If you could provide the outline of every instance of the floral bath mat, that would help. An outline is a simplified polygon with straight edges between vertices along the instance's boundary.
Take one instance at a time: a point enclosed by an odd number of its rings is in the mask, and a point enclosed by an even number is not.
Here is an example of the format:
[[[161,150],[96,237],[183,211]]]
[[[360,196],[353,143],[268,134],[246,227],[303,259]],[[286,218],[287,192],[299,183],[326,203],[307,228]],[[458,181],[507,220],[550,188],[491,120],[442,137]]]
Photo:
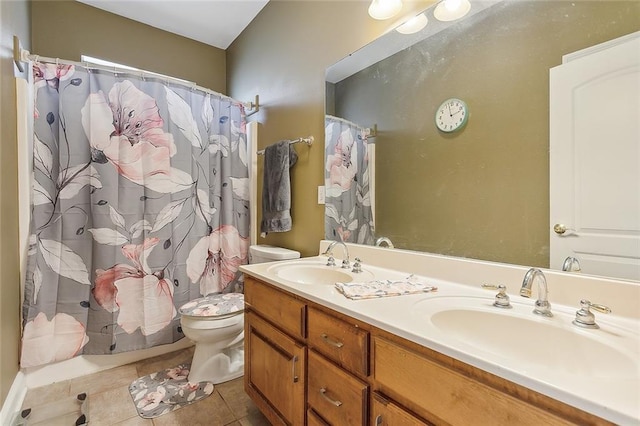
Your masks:
[[[128,387],[139,416],[147,419],[154,418],[186,406],[207,397],[213,393],[214,385],[210,382],[189,383],[187,379],[189,372],[190,364],[181,364],[176,367],[157,372],[137,379]]]

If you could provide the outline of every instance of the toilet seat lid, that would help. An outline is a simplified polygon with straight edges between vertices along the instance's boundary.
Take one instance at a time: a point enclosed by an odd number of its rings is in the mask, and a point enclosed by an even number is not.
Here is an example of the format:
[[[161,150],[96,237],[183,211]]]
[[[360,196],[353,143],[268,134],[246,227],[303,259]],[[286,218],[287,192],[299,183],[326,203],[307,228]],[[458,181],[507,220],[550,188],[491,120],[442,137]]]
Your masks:
[[[244,295],[240,293],[227,293],[225,294],[214,294],[190,301],[180,307],[179,310],[180,314],[195,317],[216,317],[227,316],[239,313],[244,310]]]

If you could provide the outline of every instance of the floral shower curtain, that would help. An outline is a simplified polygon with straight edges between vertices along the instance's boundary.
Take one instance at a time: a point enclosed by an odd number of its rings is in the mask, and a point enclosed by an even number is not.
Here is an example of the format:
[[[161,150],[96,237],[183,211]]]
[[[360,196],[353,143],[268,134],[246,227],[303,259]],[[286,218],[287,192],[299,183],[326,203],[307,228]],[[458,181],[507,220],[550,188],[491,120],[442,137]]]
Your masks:
[[[34,63],[32,67],[35,92],[31,239],[23,305],[24,328],[21,366],[30,367],[67,359],[80,354],[105,354],[135,350],[174,342],[182,338],[177,308],[188,301],[212,293],[243,292],[243,278],[237,267],[247,262],[249,226],[248,176],[244,109],[240,103],[219,95],[153,78],[69,65]]]
[[[364,128],[340,118],[327,115],[325,121],[325,239],[372,245],[374,238],[374,224],[371,203],[371,189],[373,181],[373,167],[369,162],[370,157],[369,153],[370,145],[367,140],[367,134]]]

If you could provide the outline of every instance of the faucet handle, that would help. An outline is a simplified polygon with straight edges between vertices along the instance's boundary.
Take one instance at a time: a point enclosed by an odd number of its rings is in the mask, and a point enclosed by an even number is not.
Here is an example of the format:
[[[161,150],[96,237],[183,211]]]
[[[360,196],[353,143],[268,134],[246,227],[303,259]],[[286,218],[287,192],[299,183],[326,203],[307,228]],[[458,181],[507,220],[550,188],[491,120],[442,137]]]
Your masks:
[[[335,257],[334,259],[333,255],[329,255],[326,266],[335,266]]]
[[[500,308],[507,309],[512,308],[509,297],[506,293],[506,285],[483,284],[480,286],[484,289],[499,290],[498,294],[496,294],[495,299],[493,305]]]
[[[583,299],[580,302],[580,309],[576,313],[576,317],[573,322],[573,324],[582,327],[595,329],[599,328],[595,321],[595,316],[590,309],[593,309],[599,312],[608,314],[612,312],[610,308],[604,305],[591,303],[589,300]]]
[[[361,261],[357,256],[354,261],[353,268],[351,272],[355,273],[359,273],[362,272]]]

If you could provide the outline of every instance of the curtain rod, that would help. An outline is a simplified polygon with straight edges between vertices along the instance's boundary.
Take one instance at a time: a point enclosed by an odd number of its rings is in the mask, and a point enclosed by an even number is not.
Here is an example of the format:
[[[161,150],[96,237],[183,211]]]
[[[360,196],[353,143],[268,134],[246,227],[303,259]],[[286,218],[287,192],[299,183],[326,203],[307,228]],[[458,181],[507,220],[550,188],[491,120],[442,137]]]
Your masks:
[[[371,138],[375,138],[377,135],[377,124],[374,124],[373,127],[368,127],[364,128],[360,125],[351,121],[347,120],[343,118],[327,114],[326,113],[326,117],[336,121],[342,122],[349,125],[355,126],[359,128],[363,128],[366,136]]]
[[[239,103],[249,110],[245,115],[247,117],[258,112],[260,108],[259,101],[259,95],[256,95],[254,101],[242,102],[207,88],[199,86],[194,82],[184,80],[169,76],[162,75],[142,70],[128,70],[115,66],[111,67],[92,63],[87,61],[80,62],[40,56],[31,53],[27,50],[22,48],[18,38],[14,35],[14,61],[22,73],[24,69],[22,62],[40,62],[70,65],[84,67],[88,69],[95,69],[115,72],[124,74],[135,75],[143,77],[147,76],[151,79],[165,80],[174,84],[191,88],[192,90],[196,90],[217,96],[235,103]]]
[[[305,143],[309,146],[313,145],[314,140],[314,136],[310,136],[306,138],[299,138],[294,140],[290,140],[289,143],[291,145],[298,143]],[[257,151],[258,156],[259,155],[264,155],[265,151],[263,148],[262,150]]]

